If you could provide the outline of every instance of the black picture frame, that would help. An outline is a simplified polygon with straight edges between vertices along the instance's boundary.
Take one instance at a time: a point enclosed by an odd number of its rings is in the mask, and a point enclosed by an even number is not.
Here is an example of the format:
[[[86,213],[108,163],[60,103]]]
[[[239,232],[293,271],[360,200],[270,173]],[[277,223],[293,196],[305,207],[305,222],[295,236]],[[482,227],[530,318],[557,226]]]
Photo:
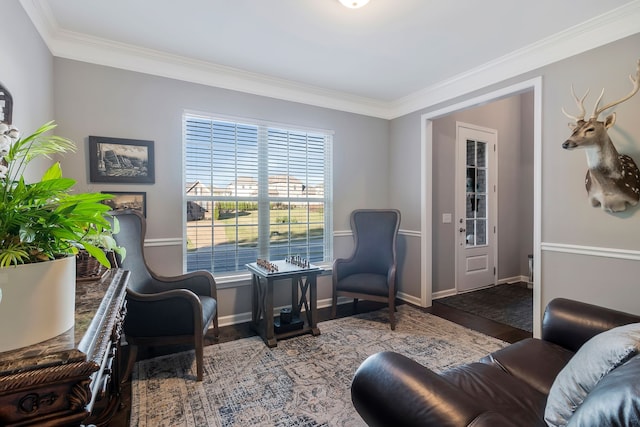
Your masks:
[[[155,182],[154,153],[154,141],[93,136],[89,136],[89,158],[90,182],[151,184]]]
[[[140,212],[146,219],[146,192],[124,192],[102,191],[103,194],[109,194],[113,196],[113,198],[101,201],[104,204],[110,206],[111,210],[117,211],[120,210],[131,209]]]

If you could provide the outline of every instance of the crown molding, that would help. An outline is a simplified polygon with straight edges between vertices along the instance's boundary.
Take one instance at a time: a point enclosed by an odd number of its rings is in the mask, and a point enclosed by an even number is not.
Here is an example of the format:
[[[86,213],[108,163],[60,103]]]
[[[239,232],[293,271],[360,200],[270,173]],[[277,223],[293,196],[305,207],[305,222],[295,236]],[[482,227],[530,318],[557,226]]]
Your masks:
[[[640,32],[640,0],[635,0],[627,4],[497,59],[391,102],[362,97],[339,91],[334,91],[206,62],[63,30],[58,25],[47,3],[40,0],[19,0],[22,6],[54,56],[226,89],[368,116],[386,119],[393,119],[437,104],[522,74],[549,64]]]
[[[47,3],[39,0],[20,0],[21,4],[51,52],[56,57],[64,58],[164,77],[294,102],[375,117],[386,118],[390,117],[389,106],[387,102],[277,78],[208,62],[180,56],[65,30],[59,27]]]
[[[391,110],[393,118],[417,111],[520,75],[525,73],[640,32],[640,0],[634,1],[532,44],[499,58],[392,102]]]

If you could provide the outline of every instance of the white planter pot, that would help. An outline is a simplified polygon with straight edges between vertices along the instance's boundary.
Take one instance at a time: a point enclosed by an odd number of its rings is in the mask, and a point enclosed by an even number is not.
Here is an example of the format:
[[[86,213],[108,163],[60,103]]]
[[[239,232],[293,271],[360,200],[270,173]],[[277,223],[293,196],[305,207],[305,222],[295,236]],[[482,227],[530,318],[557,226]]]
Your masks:
[[[65,258],[52,261],[0,268],[0,352],[7,351],[31,345],[50,339],[74,327],[75,313],[75,284],[76,280],[75,257],[70,256]]]

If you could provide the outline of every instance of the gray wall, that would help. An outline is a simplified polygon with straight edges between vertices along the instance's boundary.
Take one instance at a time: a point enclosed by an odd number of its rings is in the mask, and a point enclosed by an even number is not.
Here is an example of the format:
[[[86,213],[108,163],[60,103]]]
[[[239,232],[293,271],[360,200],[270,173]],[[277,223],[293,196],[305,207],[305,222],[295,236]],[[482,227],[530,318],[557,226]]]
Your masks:
[[[0,81],[9,91],[12,95],[14,103],[12,124],[18,128],[24,137],[32,133],[39,127],[54,118],[53,95],[53,58],[18,1],[11,1],[2,3],[2,12],[3,22],[0,26],[0,54],[2,58],[0,62]],[[46,166],[50,163],[44,159],[35,159],[24,175],[29,182],[38,179]]]
[[[56,58],[54,64],[55,108],[60,133],[80,143],[77,154],[62,159],[66,175],[79,180],[78,191],[147,191],[148,240],[151,246],[146,247],[150,265],[160,273],[169,275],[182,273],[183,188],[182,179],[182,113],[186,110],[214,113],[333,130],[334,134],[333,166],[334,170],[334,230],[343,232],[335,240],[335,256],[348,255],[352,244],[348,213],[357,208],[388,208],[389,186],[387,178],[389,174],[388,155],[389,123],[385,120],[283,101],[75,61]],[[144,185],[88,183],[88,135],[151,140],[155,142],[155,184]],[[250,295],[247,281],[222,286],[219,295],[221,317],[250,313]],[[319,283],[319,298],[325,304],[331,296],[330,276],[322,276]]]
[[[565,296],[639,313],[640,241],[640,207],[615,216],[589,206],[583,185],[586,163],[584,153],[563,151],[559,146],[569,133],[560,107],[574,108],[569,89],[572,82],[580,93],[590,86],[593,92],[606,85],[605,102],[629,92],[628,74],[633,72],[639,54],[640,33],[444,103],[389,121],[271,99],[61,59],[53,59],[17,1],[3,4],[3,24],[0,28],[1,52],[3,56],[1,81],[13,94],[15,102],[14,123],[27,132],[54,117],[60,125],[58,133],[79,142],[78,154],[63,159],[65,174],[79,180],[79,190],[147,191],[151,264],[163,275],[182,272],[181,245],[161,243],[180,241],[182,235],[181,176],[181,114],[186,109],[248,117],[334,130],[334,223],[336,256],[347,254],[352,244],[348,222],[349,211],[362,207],[396,207],[402,211],[400,246],[400,293],[409,299],[420,295],[420,266],[424,261],[419,242],[421,229],[421,114],[537,76],[543,77],[542,102],[541,241],[540,279],[542,308],[552,297]],[[152,185],[97,185],[87,182],[87,135],[95,135],[154,140],[156,144],[156,183]],[[616,109],[619,118],[610,133],[619,150],[640,161],[640,94]],[[248,312],[250,296],[246,285],[227,289],[224,283],[220,292],[221,316]],[[330,298],[330,284],[327,276],[320,278],[320,299]],[[519,152],[521,169],[531,168],[531,153]],[[523,222],[531,222],[529,206],[521,204]],[[522,144],[530,133],[525,120],[520,126]],[[530,116],[529,103],[523,99],[520,111],[522,116]],[[532,190],[522,181],[521,197]],[[593,95],[586,103],[593,104]]]
[[[605,46],[589,51],[456,99],[392,120],[391,127],[391,203],[405,213],[405,228],[420,229],[420,210],[415,201],[421,197],[420,180],[414,178],[421,162],[421,114],[432,111],[539,76],[542,76],[541,217],[542,251],[540,284],[541,310],[552,297],[562,296],[639,313],[640,283],[640,206],[621,214],[609,214],[589,205],[584,187],[584,176],[587,166],[584,152],[571,152],[561,149],[561,143],[568,137],[567,118],[560,112],[563,106],[572,111],[576,107],[569,90],[572,82],[580,95],[590,86],[592,94],[586,102],[587,110],[591,109],[601,87],[606,87],[605,103],[629,93],[631,87],[627,76],[635,71],[636,62],[639,56],[640,33]],[[640,164],[640,94],[614,109],[618,115],[616,125],[609,133],[619,151],[630,155]],[[520,152],[523,170],[531,167],[531,152]],[[529,103],[523,100],[522,115],[530,118]],[[522,196],[530,199],[531,188],[522,188]],[[523,125],[520,130],[524,136],[532,132]],[[522,220],[530,224],[531,216]],[[523,206],[525,213],[531,211]],[[434,210],[434,217],[440,213]]]

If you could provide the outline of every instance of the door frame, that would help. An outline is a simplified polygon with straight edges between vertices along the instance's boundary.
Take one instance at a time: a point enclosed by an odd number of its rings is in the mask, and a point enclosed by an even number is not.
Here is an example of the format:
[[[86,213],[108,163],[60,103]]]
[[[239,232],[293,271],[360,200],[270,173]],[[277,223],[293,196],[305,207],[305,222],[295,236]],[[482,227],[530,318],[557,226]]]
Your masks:
[[[464,187],[462,180],[464,173],[458,169],[462,166],[460,157],[463,156],[460,145],[460,128],[464,128],[479,132],[491,134],[495,137],[495,148],[492,154],[494,156],[493,163],[493,171],[488,172],[494,176],[493,181],[495,188],[493,192],[493,196],[487,206],[489,210],[489,216],[493,221],[488,221],[488,225],[492,223],[496,230],[492,232],[487,228],[487,235],[492,234],[493,244],[493,266],[494,270],[492,286],[497,284],[498,256],[498,217],[497,213],[498,201],[498,184],[497,180],[498,174],[498,130],[464,122],[456,121],[455,156],[456,160],[455,169],[455,213],[456,225],[453,230],[454,234],[454,240],[456,249],[455,254],[455,269],[454,276],[456,293],[460,292],[459,286],[460,276],[459,278],[460,267],[459,263],[462,262],[460,250],[458,246],[460,241],[459,222],[460,214],[465,211],[465,206],[460,206],[460,197],[459,190]],[[489,173],[486,178],[489,179]]]
[[[433,251],[432,247],[433,227],[433,187],[432,182],[433,160],[433,120],[455,112],[532,90],[534,94],[534,209],[533,251],[534,255],[533,315],[533,337],[541,337],[541,274],[543,261],[541,257],[541,188],[542,114],[542,76],[534,78],[463,101],[421,115],[421,183],[420,187],[421,219],[421,303],[424,308],[432,305],[432,279]]]

